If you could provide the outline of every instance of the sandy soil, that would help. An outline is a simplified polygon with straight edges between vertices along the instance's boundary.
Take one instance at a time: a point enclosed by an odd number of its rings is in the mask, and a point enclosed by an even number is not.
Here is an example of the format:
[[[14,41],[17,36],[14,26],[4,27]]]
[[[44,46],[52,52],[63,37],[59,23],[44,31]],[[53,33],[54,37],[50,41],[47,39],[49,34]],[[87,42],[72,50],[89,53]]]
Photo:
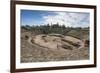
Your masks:
[[[54,61],[58,61],[73,60],[82,60],[89,59],[89,47],[85,47],[84,44],[85,43],[81,40],[70,36],[67,36],[63,37],[63,39],[67,40],[68,41],[72,41],[70,42],[77,43],[77,41],[80,45],[78,48],[75,46],[67,42],[62,41],[61,39],[62,39],[61,37],[53,36],[46,35],[48,36],[41,34],[43,35],[38,35],[34,36],[34,39],[32,36],[28,36],[30,37],[26,40],[24,39],[21,40],[21,46],[22,44],[21,49],[21,62],[39,62]],[[66,49],[61,46],[66,45],[72,47],[72,49],[68,48],[70,49]]]

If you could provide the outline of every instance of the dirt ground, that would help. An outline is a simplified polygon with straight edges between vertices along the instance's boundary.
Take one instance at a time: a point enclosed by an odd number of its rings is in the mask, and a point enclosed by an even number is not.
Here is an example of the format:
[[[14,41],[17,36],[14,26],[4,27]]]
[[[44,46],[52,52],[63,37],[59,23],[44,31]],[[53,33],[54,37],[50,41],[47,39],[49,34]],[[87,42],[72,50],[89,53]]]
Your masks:
[[[66,36],[60,37],[57,35],[56,34],[51,36],[49,35],[43,35],[45,34],[37,35],[31,35],[27,34],[30,35],[26,37],[28,38],[24,37],[26,35],[21,36],[25,38],[21,38],[21,62],[40,62],[55,61],[60,61],[75,60],[84,60],[89,59],[89,47],[86,47],[84,41],[71,36]]]

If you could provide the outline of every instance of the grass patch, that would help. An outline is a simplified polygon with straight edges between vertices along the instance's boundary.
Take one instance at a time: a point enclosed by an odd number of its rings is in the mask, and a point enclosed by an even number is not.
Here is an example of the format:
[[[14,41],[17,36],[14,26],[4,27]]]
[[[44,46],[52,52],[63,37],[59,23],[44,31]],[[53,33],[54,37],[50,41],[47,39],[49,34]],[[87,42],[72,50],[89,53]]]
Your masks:
[[[83,39],[84,35],[89,35],[89,28],[88,30],[82,29],[80,30],[72,30],[67,33],[67,35],[80,39]]]

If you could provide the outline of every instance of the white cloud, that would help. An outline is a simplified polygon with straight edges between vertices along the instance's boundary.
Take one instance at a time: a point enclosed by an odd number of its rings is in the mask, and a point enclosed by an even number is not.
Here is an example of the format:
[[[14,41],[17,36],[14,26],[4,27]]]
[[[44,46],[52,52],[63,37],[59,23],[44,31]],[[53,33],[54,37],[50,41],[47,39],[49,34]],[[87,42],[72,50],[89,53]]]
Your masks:
[[[48,24],[49,22],[49,24],[53,23],[54,24],[59,23],[60,25],[64,25],[63,24],[67,27],[68,26],[78,27],[81,26],[82,27],[89,26],[89,14],[85,13],[81,13],[69,12],[54,12],[53,11],[54,15],[49,15],[43,16],[44,21],[45,23],[43,24]]]

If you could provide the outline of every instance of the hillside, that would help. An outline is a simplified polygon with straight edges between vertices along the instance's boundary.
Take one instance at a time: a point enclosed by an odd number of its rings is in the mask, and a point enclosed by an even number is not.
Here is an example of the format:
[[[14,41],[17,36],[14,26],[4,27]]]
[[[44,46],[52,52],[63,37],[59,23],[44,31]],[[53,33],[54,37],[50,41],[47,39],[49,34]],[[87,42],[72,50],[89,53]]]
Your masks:
[[[29,26],[25,27],[25,26],[23,27],[22,25],[21,30],[21,62],[42,62],[53,61],[57,61],[74,60],[84,60],[89,59],[89,28],[78,28],[80,27],[76,28],[68,27],[67,28],[63,25],[64,26],[60,26],[56,24],[56,25],[49,26],[51,25],[43,26],[35,26],[31,27]]]

